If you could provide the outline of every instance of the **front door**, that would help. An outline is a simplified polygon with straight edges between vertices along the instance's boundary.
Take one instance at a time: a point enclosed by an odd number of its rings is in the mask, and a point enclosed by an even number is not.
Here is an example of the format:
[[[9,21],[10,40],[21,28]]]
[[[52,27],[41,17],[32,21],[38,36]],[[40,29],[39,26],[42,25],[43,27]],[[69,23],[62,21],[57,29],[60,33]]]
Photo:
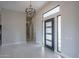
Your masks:
[[[52,49],[54,52],[54,18],[50,18],[52,19],[45,20],[45,26],[44,24],[45,28],[45,46]]]

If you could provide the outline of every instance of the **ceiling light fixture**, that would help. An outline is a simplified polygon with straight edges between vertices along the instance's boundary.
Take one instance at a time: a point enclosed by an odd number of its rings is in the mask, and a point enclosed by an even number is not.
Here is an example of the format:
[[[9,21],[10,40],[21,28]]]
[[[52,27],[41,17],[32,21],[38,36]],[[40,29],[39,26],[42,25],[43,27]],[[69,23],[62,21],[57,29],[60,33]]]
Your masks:
[[[35,10],[36,9],[32,8],[31,2],[30,0],[30,4],[29,8],[27,8],[25,9],[26,15],[26,17],[28,17],[32,18],[35,14]]]

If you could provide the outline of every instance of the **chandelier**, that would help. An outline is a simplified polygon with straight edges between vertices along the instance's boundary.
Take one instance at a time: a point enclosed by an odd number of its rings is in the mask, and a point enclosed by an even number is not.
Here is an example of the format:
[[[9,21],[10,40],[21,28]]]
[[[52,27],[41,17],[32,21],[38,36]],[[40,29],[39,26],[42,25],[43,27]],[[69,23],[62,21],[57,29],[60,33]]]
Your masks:
[[[33,17],[35,13],[35,9],[33,8],[32,7],[31,2],[30,0],[30,4],[29,8],[27,8],[25,9],[26,15],[26,17],[32,18]]]

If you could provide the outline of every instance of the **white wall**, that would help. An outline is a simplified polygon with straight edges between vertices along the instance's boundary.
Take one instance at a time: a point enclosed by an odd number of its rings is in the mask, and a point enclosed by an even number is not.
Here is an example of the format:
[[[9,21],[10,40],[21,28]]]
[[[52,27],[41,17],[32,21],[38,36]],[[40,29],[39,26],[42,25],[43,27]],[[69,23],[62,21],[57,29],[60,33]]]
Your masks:
[[[78,54],[79,50],[79,35],[78,37],[79,33],[79,2],[62,2],[61,7],[62,23],[62,53],[70,57],[79,57],[79,52]]]
[[[79,2],[52,2],[48,4],[41,9],[43,10],[40,10],[38,14],[32,19],[35,20],[36,20],[34,24],[37,24],[35,25],[36,29],[36,42],[40,43],[41,45],[42,43],[43,38],[42,27],[42,20],[45,20],[42,18],[42,14],[48,10],[49,10],[57,5],[58,5],[62,6],[60,7],[61,9],[60,14],[61,12],[62,20],[62,29],[61,27],[62,33],[62,38],[61,36],[62,40],[62,50],[61,55],[63,55],[65,57],[79,57],[79,52],[78,54],[79,50],[79,45],[78,47],[79,43],[79,38],[78,40],[79,36],[78,37],[79,33]],[[56,48],[58,46],[55,46],[55,50]],[[55,39],[56,40],[57,40],[56,36]]]
[[[25,14],[23,13],[18,12],[4,9],[2,9],[1,12],[1,17],[2,23],[1,21],[2,25],[2,43],[3,45],[8,44],[20,43],[25,41],[26,39],[26,29],[25,18]]]

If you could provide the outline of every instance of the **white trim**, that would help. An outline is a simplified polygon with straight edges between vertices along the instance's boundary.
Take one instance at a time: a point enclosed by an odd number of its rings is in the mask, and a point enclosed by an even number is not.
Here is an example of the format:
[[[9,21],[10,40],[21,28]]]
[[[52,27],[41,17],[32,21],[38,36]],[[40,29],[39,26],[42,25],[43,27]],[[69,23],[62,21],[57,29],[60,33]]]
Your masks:
[[[2,44],[2,47],[14,45],[19,44],[25,43],[25,41],[20,41],[22,42],[16,42],[12,43]]]

